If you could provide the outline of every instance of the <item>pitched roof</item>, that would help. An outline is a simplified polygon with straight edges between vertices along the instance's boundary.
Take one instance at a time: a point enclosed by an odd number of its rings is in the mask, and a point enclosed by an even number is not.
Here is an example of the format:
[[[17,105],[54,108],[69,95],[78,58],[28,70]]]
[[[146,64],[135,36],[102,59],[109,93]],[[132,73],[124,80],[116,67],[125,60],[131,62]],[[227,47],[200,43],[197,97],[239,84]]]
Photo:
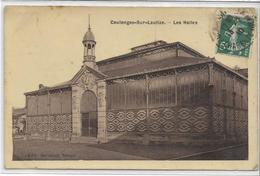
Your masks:
[[[244,68],[242,69],[234,70],[241,74],[245,76],[246,77],[248,77],[248,68]]]
[[[199,64],[203,63],[212,62],[236,74],[246,80],[248,79],[237,72],[222,64],[218,62],[213,59],[206,57],[200,53],[180,42],[169,43],[160,40],[160,41],[153,42],[142,45],[132,48],[131,47],[132,52],[114,57],[99,61],[97,64],[99,66],[109,66],[108,64],[112,62],[122,61],[131,57],[135,57],[141,54],[169,47],[169,48],[174,47],[180,48],[195,56],[196,57],[185,57],[181,56],[168,58],[156,61],[145,61],[137,65],[133,65],[128,67],[120,68],[120,67],[102,71],[104,70],[99,71],[95,69],[91,68],[87,66],[82,66],[80,70],[76,73],[72,79],[68,81],[60,83],[50,87],[44,86],[38,90],[33,91],[24,93],[25,95],[37,93],[38,92],[52,90],[65,88],[69,87],[76,82],[81,75],[87,70],[92,73],[99,78],[104,79],[104,78],[111,79],[133,75],[136,75],[149,72],[154,72],[174,68],[187,66]]]
[[[26,113],[26,108],[13,108],[12,111],[12,116],[15,117],[19,116],[27,114]]]
[[[37,90],[26,92],[25,91],[24,95],[28,95],[33,94],[40,92],[44,92],[52,90],[60,89],[69,88],[71,85],[71,80],[68,81],[59,83],[52,86],[44,86],[44,87]]]
[[[242,74],[229,67],[222,63],[218,61],[214,58],[213,58],[212,62],[221,67],[238,76],[243,79],[243,80],[248,81],[248,78]]]
[[[167,43],[164,41],[156,41],[160,43],[159,44],[155,44],[156,42],[149,43],[144,45],[142,45],[132,48],[132,52],[125,54],[113,57],[107,59],[103,59],[103,60],[97,62],[97,65],[103,65],[109,62],[111,62],[123,60],[129,57],[134,57],[144,53],[169,47],[178,47],[182,49],[186,50],[190,52],[197,57],[198,57],[204,58],[207,57],[197,51],[180,42],[168,43]],[[143,47],[147,45],[148,46],[153,44],[155,45],[153,46],[155,47]],[[142,49],[137,49],[139,48],[144,48]]]
[[[165,61],[150,62],[152,63],[146,64],[138,65],[138,67],[134,66],[128,67],[127,68],[111,70],[106,72],[107,75],[109,75],[106,80],[110,80],[114,79],[121,78],[149,73],[157,72],[162,71],[179,68],[184,67],[192,66],[200,64],[212,63],[217,65],[223,68],[233,74],[241,78],[246,81],[249,80],[245,76],[216,60],[214,59],[216,58],[200,58],[180,57],[176,57],[178,58],[163,60]],[[174,61],[172,60],[177,59]]]
[[[157,40],[159,41],[156,41],[144,44],[134,47],[131,48],[131,52],[132,50],[133,52],[142,50],[155,47],[160,45],[164,45],[168,43],[162,40]]]
[[[169,67],[177,66],[181,66],[189,64],[190,65],[197,64],[202,62],[211,61],[211,59],[207,58],[201,58],[181,57],[173,57],[175,58],[170,58],[162,60],[149,62],[145,62],[134,66],[132,66],[124,68],[117,68],[112,70],[104,71],[104,74],[108,75],[109,78],[116,77],[120,77],[129,75],[136,74],[144,72],[149,72],[158,70]]]
[[[82,66],[81,68],[74,76],[71,80],[59,83],[52,86],[44,86],[44,87],[37,90],[32,91],[24,93],[26,94],[24,95],[27,95],[39,92],[47,91],[52,90],[65,88],[69,87],[76,82],[79,77],[86,71],[84,70],[87,70],[95,75],[99,78],[105,78],[106,76],[102,73],[97,70],[94,69],[87,66]]]

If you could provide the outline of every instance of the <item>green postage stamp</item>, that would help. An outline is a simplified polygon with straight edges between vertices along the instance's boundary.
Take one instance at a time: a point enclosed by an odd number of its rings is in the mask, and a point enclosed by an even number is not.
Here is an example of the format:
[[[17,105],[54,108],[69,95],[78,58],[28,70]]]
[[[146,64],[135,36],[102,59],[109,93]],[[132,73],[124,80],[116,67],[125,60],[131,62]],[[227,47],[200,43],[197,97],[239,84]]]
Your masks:
[[[222,53],[230,55],[245,57],[249,57],[250,48],[252,43],[253,34],[254,26],[254,22],[253,18],[236,16],[226,14],[222,14],[221,17],[221,24],[219,34],[218,36],[217,53]]]

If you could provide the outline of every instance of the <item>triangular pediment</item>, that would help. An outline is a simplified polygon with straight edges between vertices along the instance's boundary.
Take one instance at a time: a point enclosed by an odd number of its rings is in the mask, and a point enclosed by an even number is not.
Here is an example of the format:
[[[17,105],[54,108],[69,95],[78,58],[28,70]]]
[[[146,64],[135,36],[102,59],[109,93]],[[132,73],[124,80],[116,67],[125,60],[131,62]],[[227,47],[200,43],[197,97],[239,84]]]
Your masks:
[[[83,78],[86,79],[91,79],[93,78],[98,79],[102,79],[106,77],[107,76],[97,70],[94,69],[87,66],[82,66],[81,68],[75,75],[72,79],[71,82],[71,84],[75,84],[79,83],[79,80],[82,79],[84,79],[81,77],[85,77]]]

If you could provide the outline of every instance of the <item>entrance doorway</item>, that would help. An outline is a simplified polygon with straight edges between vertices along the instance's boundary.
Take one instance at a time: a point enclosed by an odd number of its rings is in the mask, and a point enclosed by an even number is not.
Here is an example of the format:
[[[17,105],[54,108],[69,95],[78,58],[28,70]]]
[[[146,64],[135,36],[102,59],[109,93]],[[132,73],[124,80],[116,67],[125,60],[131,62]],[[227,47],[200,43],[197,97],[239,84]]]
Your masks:
[[[91,91],[85,91],[82,96],[81,101],[81,105],[80,109],[81,115],[81,132],[82,136],[93,137],[97,137],[98,124],[97,119],[97,99],[95,94]]]

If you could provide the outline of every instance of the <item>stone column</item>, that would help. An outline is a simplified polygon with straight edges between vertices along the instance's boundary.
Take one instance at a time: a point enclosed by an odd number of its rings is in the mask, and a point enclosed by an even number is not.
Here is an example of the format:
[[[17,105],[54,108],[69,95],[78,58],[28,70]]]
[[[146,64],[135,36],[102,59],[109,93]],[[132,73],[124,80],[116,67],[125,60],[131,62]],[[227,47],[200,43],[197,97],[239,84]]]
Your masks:
[[[72,88],[72,138],[75,137],[81,136],[81,121],[80,104],[82,92],[81,88],[75,85],[73,85]]]
[[[106,82],[103,80],[101,80],[97,82],[97,93],[98,111],[98,133],[97,137],[99,142],[103,143],[107,142],[106,124]]]

